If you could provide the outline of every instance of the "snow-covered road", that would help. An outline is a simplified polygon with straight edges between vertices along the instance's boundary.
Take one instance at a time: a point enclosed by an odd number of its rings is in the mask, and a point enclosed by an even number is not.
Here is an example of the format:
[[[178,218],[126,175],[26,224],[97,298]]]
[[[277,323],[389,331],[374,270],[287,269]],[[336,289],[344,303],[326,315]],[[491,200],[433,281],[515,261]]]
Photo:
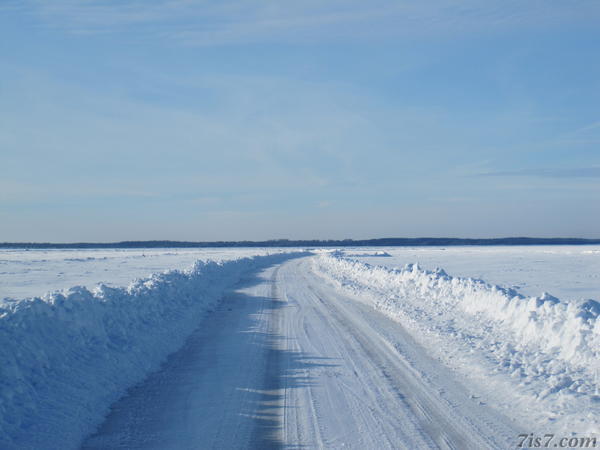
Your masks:
[[[113,406],[111,413],[95,435],[84,442],[85,449],[128,448],[185,449],[214,448],[263,448],[276,447],[299,448],[444,448],[471,449],[514,447],[521,430],[512,422],[473,397],[453,372],[430,357],[398,324],[371,307],[335,289],[312,271],[311,256],[289,260],[247,277],[212,311],[208,313],[182,349],[170,357],[162,367]]]

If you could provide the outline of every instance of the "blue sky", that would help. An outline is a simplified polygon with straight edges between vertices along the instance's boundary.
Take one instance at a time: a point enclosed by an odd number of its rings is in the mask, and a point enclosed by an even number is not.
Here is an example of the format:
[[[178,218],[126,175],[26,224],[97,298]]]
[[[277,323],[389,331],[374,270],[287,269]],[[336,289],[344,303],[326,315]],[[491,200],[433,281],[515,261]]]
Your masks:
[[[143,1],[3,0],[0,11],[0,241],[109,241],[135,239],[225,240],[284,238],[346,238],[440,236],[477,237],[514,236],[600,237],[600,3],[596,1],[353,1],[147,0]]]

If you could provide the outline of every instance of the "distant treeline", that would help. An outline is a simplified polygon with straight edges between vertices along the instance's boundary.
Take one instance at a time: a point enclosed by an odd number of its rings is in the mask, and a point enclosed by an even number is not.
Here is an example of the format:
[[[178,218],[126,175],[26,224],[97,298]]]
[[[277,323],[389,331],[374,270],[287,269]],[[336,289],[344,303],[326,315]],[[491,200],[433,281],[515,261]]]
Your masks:
[[[128,241],[109,243],[0,243],[0,248],[33,249],[87,249],[120,248],[128,249],[133,248],[210,248],[233,247],[345,247],[368,246],[482,246],[503,245],[507,246],[522,245],[579,245],[600,244],[600,239],[558,238],[510,237],[506,238],[472,239],[450,238],[387,238],[360,240],[347,239],[343,240],[291,240],[285,239],[261,241],[227,241],[205,242],[170,241],[166,240],[158,241]]]

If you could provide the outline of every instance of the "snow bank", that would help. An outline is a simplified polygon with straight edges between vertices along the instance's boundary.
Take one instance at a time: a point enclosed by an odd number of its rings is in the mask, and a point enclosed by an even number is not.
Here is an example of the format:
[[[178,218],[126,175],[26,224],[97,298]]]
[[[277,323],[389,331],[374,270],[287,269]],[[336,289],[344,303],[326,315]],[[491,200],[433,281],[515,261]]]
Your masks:
[[[234,285],[245,273],[299,255],[287,253],[221,262],[197,262],[191,270],[167,272],[136,281],[127,288],[112,288],[102,285],[91,291],[83,287],[72,287],[66,294],[54,293],[42,298],[4,301],[0,306],[0,448],[7,449],[45,448],[50,449],[78,448],[82,438],[89,434],[108,412],[108,407],[130,387],[143,379],[150,372],[157,369],[166,356],[178,349],[197,326],[202,313],[218,302],[226,289]]]
[[[566,395],[577,397],[572,406],[585,412],[588,407],[597,411],[599,402],[597,380],[600,357],[600,302],[588,300],[579,304],[565,303],[547,293],[537,297],[525,297],[512,290],[488,284],[481,280],[451,277],[442,270],[428,271],[411,264],[399,270],[376,266],[344,258],[335,253],[322,253],[314,262],[316,271],[342,288],[370,299],[375,307],[399,321],[421,342],[433,349],[443,359],[468,373],[474,358],[511,377],[529,394],[540,400],[550,396],[563,395],[560,402],[564,407]]]
[[[347,252],[343,252],[343,255],[347,257],[391,257],[392,255],[385,251],[384,251],[378,250],[380,251],[366,252],[357,252],[351,253]]]

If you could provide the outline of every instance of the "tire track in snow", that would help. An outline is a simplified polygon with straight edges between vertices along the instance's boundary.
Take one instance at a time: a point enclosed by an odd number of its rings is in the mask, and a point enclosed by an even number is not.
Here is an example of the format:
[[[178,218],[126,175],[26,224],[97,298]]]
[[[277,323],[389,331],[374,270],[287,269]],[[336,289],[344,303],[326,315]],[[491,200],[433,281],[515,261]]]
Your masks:
[[[496,440],[477,435],[511,431],[480,407],[466,408],[456,398],[468,398],[467,393],[446,380],[447,372],[418,352],[418,346],[403,336],[400,326],[377,312],[330,288],[310,270],[310,258],[302,258],[256,273],[224,299],[179,352],[169,359],[163,368],[119,402],[98,435],[88,441],[85,448],[153,448],[168,449],[191,448],[346,448],[371,449],[400,448],[451,448],[464,449],[499,448]],[[445,390],[455,393],[446,398],[440,393]],[[410,351],[409,361],[402,352]],[[426,380],[420,377],[421,371],[427,375]],[[433,386],[429,379],[439,380]]]
[[[313,415],[327,444],[336,446],[336,441],[331,439],[339,434],[340,428],[351,434],[354,427],[363,430],[369,439],[360,443],[361,436],[354,434],[349,446],[359,448],[412,448],[417,447],[466,449],[501,448],[519,433],[508,421],[486,407],[477,405],[469,398],[467,390],[454,381],[450,372],[426,355],[418,355],[422,350],[397,324],[370,308],[324,284],[322,279],[311,273],[308,258],[285,263],[282,268],[285,293],[300,305],[301,315],[309,327],[297,328],[292,336],[301,342],[300,349],[308,353],[332,358],[341,363],[336,384],[328,384],[320,369],[314,369],[312,375],[319,383],[309,391],[315,395],[315,404],[332,405],[338,406],[336,413],[343,416],[345,423],[340,426],[339,422],[318,411]],[[394,346],[379,331],[379,327],[394,334]],[[410,347],[411,362],[398,351]],[[437,382],[433,385],[420,377],[423,373]]]

